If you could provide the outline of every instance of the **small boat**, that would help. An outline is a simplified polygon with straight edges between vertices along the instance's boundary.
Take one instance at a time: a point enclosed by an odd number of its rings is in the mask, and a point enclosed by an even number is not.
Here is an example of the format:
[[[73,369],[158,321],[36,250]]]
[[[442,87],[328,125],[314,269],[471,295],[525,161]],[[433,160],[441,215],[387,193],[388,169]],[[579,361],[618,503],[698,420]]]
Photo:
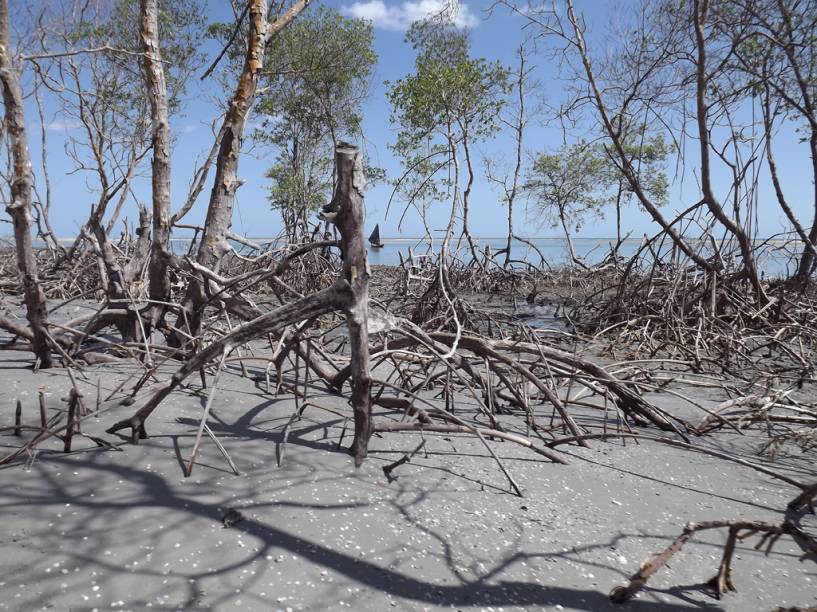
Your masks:
[[[372,247],[376,249],[382,248],[384,246],[380,239],[379,224],[377,224],[369,238],[369,241]]]

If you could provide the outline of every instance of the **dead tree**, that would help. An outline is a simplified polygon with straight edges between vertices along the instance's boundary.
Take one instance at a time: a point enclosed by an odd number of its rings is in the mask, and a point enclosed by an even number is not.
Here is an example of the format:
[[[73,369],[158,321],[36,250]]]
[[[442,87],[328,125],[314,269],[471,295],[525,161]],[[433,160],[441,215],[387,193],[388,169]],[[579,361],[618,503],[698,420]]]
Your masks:
[[[514,102],[508,116],[499,115],[499,120],[512,135],[514,146],[514,158],[512,170],[508,168],[501,168],[500,164],[487,157],[484,159],[485,167],[485,177],[497,186],[507,207],[507,235],[505,248],[497,252],[497,256],[504,253],[503,267],[507,269],[511,262],[514,233],[513,219],[514,207],[517,197],[522,191],[522,183],[523,147],[525,131],[531,117],[526,110],[526,93],[532,89],[536,89],[539,84],[530,82],[531,67],[526,68],[527,56],[526,46],[522,45],[516,50],[519,61],[513,85],[514,91]]]
[[[707,91],[711,81],[708,64],[706,35],[705,31],[709,10],[709,0],[694,0],[693,5],[693,16],[696,44],[696,84],[695,89],[696,101],[695,110],[700,152],[702,200],[706,203],[711,213],[729,233],[736,237],[743,260],[744,272],[755,291],[758,302],[765,306],[768,300],[761,283],[751,241],[739,219],[728,216],[716,196],[712,186],[710,156],[711,144],[710,107],[707,101]]]
[[[817,175],[817,101],[813,87],[815,67],[812,58],[812,44],[817,18],[812,6],[775,0],[762,0],[725,6],[715,3],[711,9],[713,27],[731,40],[736,40],[748,34],[754,37],[753,45],[735,45],[732,52],[736,61],[726,69],[740,72],[759,83],[762,88],[761,109],[765,141],[766,160],[778,204],[803,244],[794,279],[801,285],[808,283],[817,255],[817,184],[813,183]],[[808,138],[803,137],[803,144],[808,143],[812,180],[811,202],[812,214],[811,227],[807,227],[805,217],[801,222],[786,196],[773,152],[775,127],[787,120],[802,122]],[[762,45],[760,53],[755,47],[756,43]]]
[[[351,286],[351,298],[344,308],[348,326],[351,354],[351,400],[354,413],[355,433],[352,450],[357,466],[361,464],[367,453],[368,441],[372,433],[371,404],[371,380],[368,337],[368,293],[369,271],[363,231],[364,214],[363,209],[363,189],[365,182],[361,155],[356,147],[340,142],[336,150],[337,187],[332,202],[324,208],[322,215],[325,220],[333,221],[341,235],[341,248],[343,255],[343,277]]]
[[[368,441],[373,430],[370,389],[371,385],[368,339],[368,289],[369,275],[363,231],[363,193],[364,180],[361,154],[356,147],[341,142],[336,149],[336,158],[338,181],[334,198],[323,210],[324,219],[335,223],[341,236],[341,247],[344,263],[341,275],[330,287],[288,303],[272,311],[264,313],[224,335],[187,359],[167,383],[161,386],[133,416],[115,423],[107,432],[114,433],[130,427],[132,442],[146,436],[144,422],[166,397],[191,374],[197,372],[211,361],[247,342],[283,330],[287,325],[339,310],[345,313],[349,330],[351,350],[351,402],[354,413],[355,435],[351,448],[356,465],[360,465],[367,455]]]
[[[673,242],[682,252],[704,270],[714,272],[714,265],[694,250],[683,237],[664,216],[650,197],[639,178],[638,173],[627,153],[619,132],[615,127],[599,86],[590,59],[584,36],[584,29],[574,11],[572,0],[567,0],[567,15],[571,26],[568,32],[558,18],[551,24],[533,19],[547,32],[560,37],[578,52],[585,74],[590,96],[598,113],[605,131],[612,143],[612,149],[621,171],[639,202]],[[645,81],[648,75],[643,75]]]
[[[46,368],[53,366],[46,330],[47,314],[44,294],[40,286],[37,263],[33,249],[31,232],[32,166],[26,136],[22,96],[18,73],[13,63],[9,29],[7,0],[0,0],[0,80],[2,84],[6,126],[9,137],[13,169],[11,175],[11,200],[6,209],[13,221],[16,249],[17,263],[23,288],[28,319],[31,325],[33,351],[41,367]]]

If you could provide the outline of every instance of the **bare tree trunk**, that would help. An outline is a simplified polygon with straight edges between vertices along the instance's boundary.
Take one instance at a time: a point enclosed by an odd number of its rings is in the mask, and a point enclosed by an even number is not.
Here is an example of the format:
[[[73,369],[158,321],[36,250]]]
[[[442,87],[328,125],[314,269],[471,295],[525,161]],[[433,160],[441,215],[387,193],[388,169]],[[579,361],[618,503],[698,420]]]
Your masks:
[[[229,103],[222,128],[222,139],[216,163],[216,171],[205,222],[203,240],[197,256],[197,263],[213,268],[228,250],[227,233],[231,226],[235,194],[240,184],[237,173],[239,153],[242,144],[246,120],[255,95],[261,67],[264,61],[266,45],[265,38],[267,14],[266,2],[262,0],[251,0],[249,19],[250,24],[249,43],[243,69],[235,92]]]
[[[117,260],[107,232],[93,214],[89,220],[93,234],[93,239],[88,233],[88,240],[95,250],[100,266],[100,275],[104,280],[103,284],[108,301],[108,307],[126,313],[113,321],[126,343],[140,338],[141,326],[138,319],[141,315],[134,309],[131,289],[134,282],[139,276],[149,255],[150,243],[150,215],[147,209],[139,206],[139,224],[136,230],[137,240],[130,252],[128,262],[123,267]]]
[[[47,125],[39,88],[40,84],[39,79],[34,78],[34,96],[40,122],[41,168],[44,181],[46,198],[44,203],[41,201],[39,206],[40,226],[38,230],[44,242],[57,252],[64,252],[64,248],[60,245],[56,235],[50,222],[51,196],[51,188],[47,157]]]
[[[197,256],[198,263],[214,270],[229,248],[227,237],[232,221],[233,206],[236,192],[241,183],[238,178],[238,162],[247,117],[253,102],[265,56],[266,46],[273,36],[294,19],[308,4],[310,0],[299,0],[282,16],[270,25],[267,21],[267,2],[263,0],[251,0],[249,12],[249,30],[246,56],[237,87],[229,103],[220,133],[221,142],[216,161],[216,170],[205,222],[204,232]],[[177,322],[177,327],[183,329],[189,325],[188,333],[193,336],[197,335],[201,316],[197,311],[205,301],[204,287],[198,278],[193,277],[190,282],[182,306],[183,310]],[[179,337],[172,344],[181,345]]]
[[[623,191],[623,186],[621,181],[619,179],[616,197],[616,245],[614,250],[614,254],[617,258],[621,242],[621,202]]]
[[[807,283],[817,261],[813,252],[814,246],[817,245],[817,125],[811,124],[811,135],[809,140],[813,174],[812,180],[814,195],[814,204],[815,210],[811,229],[808,235],[808,240],[806,243],[796,275],[797,280],[802,284]]]
[[[812,226],[808,236],[796,275],[797,280],[802,284],[806,284],[814,267],[815,259],[814,248],[817,243],[817,111],[813,98],[813,85],[803,73],[795,53],[793,30],[792,16],[789,3],[782,0],[778,0],[777,5],[790,44],[781,45],[786,55],[795,78],[802,101],[802,110],[809,125],[810,131],[809,145],[812,165],[812,182],[814,215],[812,221]]]
[[[586,269],[586,265],[580,260],[576,256],[572,240],[571,234],[568,228],[566,219],[564,213],[564,207],[559,206],[559,218],[566,240],[569,255],[572,262]]]
[[[513,199],[508,199],[508,230],[505,253],[503,268],[507,268],[510,262],[513,234]]]
[[[696,66],[696,112],[701,160],[701,183],[704,200],[713,216],[737,239],[741,252],[745,272],[756,293],[757,300],[763,305],[768,300],[760,283],[751,242],[739,221],[728,216],[714,194],[711,183],[710,152],[710,142],[708,124],[708,107],[706,101],[706,93],[708,78],[706,73],[707,63],[706,43],[704,30],[709,8],[708,0],[694,0],[693,9],[697,51]]]
[[[800,283],[804,283],[808,280],[811,263],[817,251],[817,241],[811,239],[800,222],[786,199],[780,179],[772,144],[772,131],[773,115],[770,98],[770,89],[767,83],[764,89],[762,112],[766,143],[765,150],[767,163],[778,203],[798,235],[804,243],[804,249],[796,277]],[[813,165],[815,164],[815,178],[817,178],[817,156],[812,152]],[[814,131],[812,138],[817,137],[817,131]],[[817,202],[817,194],[815,194],[815,202]]]
[[[513,236],[513,209],[519,186],[519,178],[521,173],[523,152],[523,142],[525,123],[525,59],[526,61],[524,47],[520,46],[518,50],[519,60],[519,68],[517,85],[518,107],[518,114],[517,121],[514,127],[516,146],[515,152],[516,156],[511,188],[507,194],[508,216],[508,231],[504,267],[507,268],[510,262]]]
[[[168,269],[170,259],[169,242],[171,228],[170,221],[170,131],[166,85],[159,44],[157,0],[141,0],[140,34],[143,54],[142,60],[144,76],[149,95],[153,125],[152,144],[153,153],[152,172],[153,230],[149,270],[149,296],[152,301],[167,302],[170,298],[171,290]],[[165,309],[162,305],[154,303],[151,307],[150,321],[153,326],[157,323]]]
[[[470,195],[474,180],[474,174],[469,145],[467,127],[462,127],[463,136],[462,141],[468,175],[467,183],[462,195],[463,213],[463,221],[462,234],[466,237],[474,261],[476,264],[479,260],[476,250],[476,247],[471,236],[468,225],[469,221],[468,217],[469,213]]]
[[[249,12],[249,41],[243,69],[236,90],[231,99],[219,133],[220,143],[215,166],[216,170],[208,207],[203,234],[196,258],[199,264],[215,269],[217,264],[229,248],[226,235],[231,226],[235,193],[240,184],[237,178],[238,158],[242,142],[245,123],[255,92],[265,53],[265,34],[267,23],[267,3],[263,0],[251,0]],[[182,329],[187,325],[190,336],[196,336],[200,325],[200,315],[197,311],[205,301],[204,284],[193,276],[189,283],[176,326]],[[174,344],[182,344],[177,340]]]
[[[363,230],[364,217],[363,204],[363,189],[365,184],[362,156],[357,147],[344,143],[339,143],[336,149],[337,184],[332,202],[324,208],[324,219],[333,220],[341,236],[341,248],[343,255],[343,278],[351,285],[352,297],[344,306],[349,332],[351,355],[351,399],[355,424],[355,436],[350,450],[354,457],[356,466],[360,466],[367,455],[368,441],[372,434],[373,426],[371,414],[371,379],[368,338],[368,292],[369,270]]]
[[[32,329],[32,349],[42,368],[50,368],[53,364],[46,333],[47,312],[44,294],[39,283],[37,262],[33,251],[31,231],[32,167],[26,137],[22,96],[18,73],[13,65],[9,29],[7,0],[0,0],[0,79],[2,83],[6,128],[8,133],[13,167],[12,171],[11,200],[6,209],[13,221],[16,246],[17,262],[23,286],[28,319]]]
[[[459,179],[460,169],[456,146],[450,121],[447,125],[446,140],[448,147],[448,170],[450,178],[451,167],[452,163],[454,169],[453,192],[451,200],[451,209],[443,243],[443,255],[447,254],[448,245],[453,233],[457,214],[460,191]],[[431,233],[428,237],[431,238]],[[431,239],[432,244],[434,239]]]

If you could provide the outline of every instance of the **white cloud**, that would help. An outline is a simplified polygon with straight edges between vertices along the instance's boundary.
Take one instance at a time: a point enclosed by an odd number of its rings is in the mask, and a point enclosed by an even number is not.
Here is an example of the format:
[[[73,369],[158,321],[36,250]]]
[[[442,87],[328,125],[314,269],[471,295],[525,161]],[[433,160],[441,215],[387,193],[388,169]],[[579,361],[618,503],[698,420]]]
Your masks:
[[[471,11],[467,4],[458,0],[407,0],[397,3],[391,2],[387,3],[382,0],[367,0],[353,3],[342,8],[343,12],[350,16],[370,21],[377,27],[385,29],[402,31],[408,29],[412,22],[426,18],[433,15],[441,15],[459,28],[474,27],[479,24],[479,20]]]
[[[79,128],[83,125],[80,121],[73,119],[64,120],[56,119],[50,122],[45,124],[46,130],[53,131],[67,131]]]

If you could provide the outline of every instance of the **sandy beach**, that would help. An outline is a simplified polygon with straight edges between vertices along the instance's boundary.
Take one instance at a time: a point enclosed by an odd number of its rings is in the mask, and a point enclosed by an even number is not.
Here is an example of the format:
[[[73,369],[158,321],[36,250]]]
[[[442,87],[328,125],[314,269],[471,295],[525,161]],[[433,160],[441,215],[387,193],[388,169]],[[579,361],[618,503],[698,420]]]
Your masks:
[[[790,486],[732,463],[650,442],[595,442],[590,449],[562,447],[570,465],[556,465],[511,443],[489,442],[521,486],[524,497],[515,496],[481,443],[474,436],[425,434],[426,446],[387,481],[382,468],[417,447],[421,435],[397,433],[372,438],[369,460],[359,470],[339,444],[344,420],[312,407],[292,427],[282,467],[276,467],[276,451],[294,407],[292,395],[269,396],[262,383],[243,378],[237,366],[224,372],[208,422],[241,471],[236,477],[212,442],[205,437],[191,478],[182,476],[206,398],[197,380],[170,398],[149,422],[150,438],[135,446],[103,433],[110,423],[133,409],[119,404],[120,393],[83,421],[83,432],[118,442],[120,451],[98,449],[90,439],[76,439],[72,454],[62,454],[59,440],[42,443],[36,456],[0,469],[0,498],[4,519],[0,527],[0,609],[15,610],[389,610],[769,610],[780,605],[816,605],[814,565],[797,561],[801,549],[783,537],[769,557],[753,549],[754,539],[739,544],[733,567],[738,592],[718,601],[702,585],[716,573],[725,536],[721,531],[700,534],[627,605],[610,604],[607,592],[626,581],[644,559],[665,547],[689,521],[742,518],[780,522],[784,506],[797,492]],[[8,406],[21,399],[24,425],[38,423],[36,389],[44,390],[49,414],[64,410],[71,385],[65,369],[30,373],[25,352],[3,351],[2,401]],[[804,480],[815,478],[809,457],[785,454],[773,463],[755,454],[761,437],[724,432],[700,441]],[[78,383],[89,406],[95,404],[98,377],[103,398],[138,366],[125,363],[92,366]],[[315,385],[308,400],[322,406],[344,408],[346,401]],[[670,410],[690,411],[662,393],[650,399]],[[6,430],[0,437],[4,454],[21,442]],[[244,518],[227,528],[222,519],[233,508]],[[710,406],[721,398],[696,390],[696,398]],[[379,410],[376,418],[400,418]],[[810,515],[803,525],[817,525]]]

